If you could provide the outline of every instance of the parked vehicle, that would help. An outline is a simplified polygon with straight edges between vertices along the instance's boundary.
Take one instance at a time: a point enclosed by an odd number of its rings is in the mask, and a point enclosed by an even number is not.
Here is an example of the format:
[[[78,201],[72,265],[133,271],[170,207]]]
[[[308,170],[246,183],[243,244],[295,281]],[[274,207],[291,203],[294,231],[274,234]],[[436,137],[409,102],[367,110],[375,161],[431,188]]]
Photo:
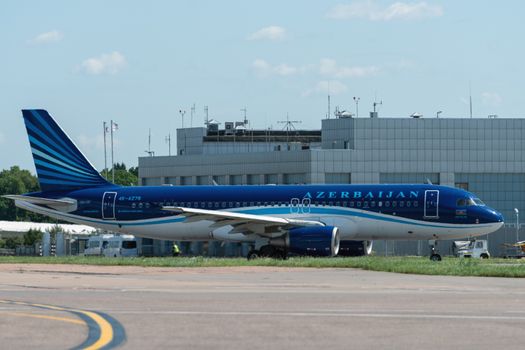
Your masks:
[[[89,237],[86,248],[84,251],[84,256],[102,256],[104,250],[107,246],[110,238],[114,237],[114,235],[108,234],[98,235]]]
[[[137,241],[135,237],[131,235],[121,235],[119,236],[115,236],[109,239],[107,247],[103,251],[103,255],[107,257],[138,257]]]
[[[491,256],[488,250],[488,240],[472,240],[470,241],[454,241],[453,246],[454,244],[454,249],[458,257],[487,259]]]

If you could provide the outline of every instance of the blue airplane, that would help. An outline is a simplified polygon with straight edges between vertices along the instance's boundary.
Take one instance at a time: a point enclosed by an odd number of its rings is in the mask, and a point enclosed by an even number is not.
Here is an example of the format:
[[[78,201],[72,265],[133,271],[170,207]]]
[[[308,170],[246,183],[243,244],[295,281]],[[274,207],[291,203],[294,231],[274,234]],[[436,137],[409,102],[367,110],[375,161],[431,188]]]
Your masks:
[[[248,254],[249,259],[264,256],[286,258],[289,253],[314,256],[363,255],[370,254],[373,240],[431,240],[469,238],[493,232],[503,226],[503,215],[487,206],[473,194],[460,189],[429,184],[312,185],[212,186],[151,186],[125,187],[114,185],[102,177],[54,120],[45,110],[22,110],[38,177],[41,192],[3,196],[13,199],[18,207],[61,220],[88,225],[101,229],[156,239],[192,241],[213,240],[252,243],[254,248]],[[442,260],[433,246],[431,260]]]

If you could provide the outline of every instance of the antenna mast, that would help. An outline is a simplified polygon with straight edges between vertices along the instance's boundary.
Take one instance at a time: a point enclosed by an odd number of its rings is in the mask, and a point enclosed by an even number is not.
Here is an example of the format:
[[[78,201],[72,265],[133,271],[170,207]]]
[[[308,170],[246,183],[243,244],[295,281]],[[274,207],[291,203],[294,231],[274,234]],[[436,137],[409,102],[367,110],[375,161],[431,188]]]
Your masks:
[[[190,127],[192,127],[193,120],[194,114],[195,116],[195,111],[196,107],[194,102],[190,110]]]
[[[469,81],[469,101],[470,113],[470,117],[471,119],[473,114],[472,109],[472,97],[471,88],[471,84]]]
[[[149,128],[148,141],[148,150],[144,151],[151,157],[155,155],[155,152],[151,150],[151,128]]]

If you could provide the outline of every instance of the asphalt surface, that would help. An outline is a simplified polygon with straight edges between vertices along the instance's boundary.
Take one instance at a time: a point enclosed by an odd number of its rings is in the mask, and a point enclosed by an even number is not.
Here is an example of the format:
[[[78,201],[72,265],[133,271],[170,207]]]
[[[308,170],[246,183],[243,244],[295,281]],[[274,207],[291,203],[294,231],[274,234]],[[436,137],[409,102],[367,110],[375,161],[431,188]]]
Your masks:
[[[43,349],[121,347],[128,349],[161,348],[186,349],[363,349],[439,349],[460,348],[467,349],[522,348],[525,325],[525,279],[485,278],[405,275],[348,269],[300,269],[265,267],[212,268],[156,268],[47,265],[0,265],[0,347],[8,349],[38,348]]]

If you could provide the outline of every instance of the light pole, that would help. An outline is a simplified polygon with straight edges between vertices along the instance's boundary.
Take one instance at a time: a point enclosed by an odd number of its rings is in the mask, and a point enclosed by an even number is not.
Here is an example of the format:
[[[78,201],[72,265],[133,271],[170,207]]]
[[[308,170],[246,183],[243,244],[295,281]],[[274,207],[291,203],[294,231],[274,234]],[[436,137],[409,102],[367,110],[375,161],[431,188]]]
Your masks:
[[[519,242],[519,210],[516,208],[514,208],[514,209],[516,216],[516,242]]]
[[[441,111],[437,111],[436,113],[436,117],[439,118],[439,115],[443,112]]]
[[[179,110],[180,115],[181,113],[182,121],[182,128],[184,132],[184,150],[183,154],[186,154],[186,132],[184,128],[184,116],[186,112],[185,110]]]
[[[358,106],[360,98],[361,97],[353,97],[354,102],[355,100],[356,108],[356,119],[359,116],[358,111]]]

